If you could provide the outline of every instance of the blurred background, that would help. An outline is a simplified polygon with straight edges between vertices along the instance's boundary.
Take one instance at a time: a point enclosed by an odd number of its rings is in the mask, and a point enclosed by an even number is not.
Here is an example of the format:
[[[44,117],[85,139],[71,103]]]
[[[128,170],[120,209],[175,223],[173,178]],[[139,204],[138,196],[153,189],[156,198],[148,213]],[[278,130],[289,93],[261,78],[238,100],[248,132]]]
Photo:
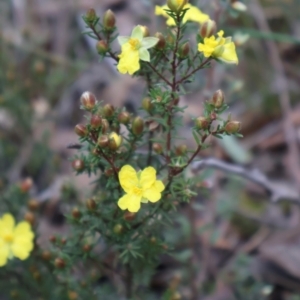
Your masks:
[[[220,29],[224,29],[226,35],[231,35],[236,43],[239,59],[239,66],[214,64],[212,68],[197,74],[193,82],[185,86],[189,93],[180,100],[180,106],[188,105],[186,112],[186,126],[181,131],[187,145],[192,147],[191,117],[201,116],[204,101],[220,88],[224,91],[232,118],[242,122],[242,140],[231,137],[223,140],[210,140],[211,148],[202,153],[202,162],[195,163],[191,172],[202,173],[205,192],[195,201],[193,213],[185,206],[177,221],[180,235],[170,234],[167,238],[177,246],[175,255],[170,258],[162,258],[160,267],[153,281],[153,290],[162,288],[185,276],[181,273],[182,265],[188,268],[192,264],[199,266],[189,286],[182,284],[183,299],[189,299],[194,287],[202,287],[204,300],[246,299],[300,300],[300,153],[299,148],[300,128],[300,0],[245,0],[246,10],[235,1],[190,0],[216,21]],[[100,17],[109,8],[115,13],[120,35],[128,35],[136,24],[148,25],[151,34],[165,31],[165,19],[154,15],[154,6],[164,1],[131,0],[0,0],[0,193],[5,191],[9,186],[31,178],[33,182],[32,197],[43,204],[42,215],[38,228],[41,234],[40,243],[45,243],[51,233],[65,230],[64,207],[66,200],[75,203],[91,195],[93,178],[83,175],[75,176],[69,160],[77,151],[67,147],[78,142],[73,127],[84,119],[79,107],[79,98],[84,91],[92,91],[99,100],[118,106],[124,106],[133,114],[137,112],[144,93],[144,81],[117,73],[113,61],[107,58],[100,62],[95,46],[95,41],[83,34],[85,27],[82,17],[89,8],[94,8]],[[191,24],[190,33],[199,29],[195,24]]]

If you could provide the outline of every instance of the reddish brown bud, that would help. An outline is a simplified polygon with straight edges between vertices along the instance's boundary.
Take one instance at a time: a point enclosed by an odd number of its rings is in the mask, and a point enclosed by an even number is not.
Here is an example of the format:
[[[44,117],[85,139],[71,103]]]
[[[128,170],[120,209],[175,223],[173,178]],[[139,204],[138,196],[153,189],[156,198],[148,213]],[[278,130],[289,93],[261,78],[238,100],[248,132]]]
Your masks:
[[[103,25],[106,30],[112,30],[115,26],[116,21],[114,13],[113,13],[110,9],[106,11],[103,17]]]
[[[42,252],[41,256],[44,261],[49,261],[51,259],[52,255],[50,251],[45,250],[45,251]]]
[[[114,107],[110,104],[106,104],[103,108],[103,112],[104,116],[108,118],[113,116],[114,112]]]
[[[195,122],[195,126],[199,129],[208,129],[210,124],[209,120],[207,118],[203,117],[198,117]]]
[[[186,154],[187,150],[187,146],[183,144],[183,145],[178,146],[177,148],[176,146],[175,152],[177,156],[181,156]]]
[[[81,124],[77,124],[74,129],[74,130],[77,135],[81,137],[85,137],[88,133],[88,131],[85,125]]]
[[[77,300],[78,298],[78,294],[74,291],[68,291],[68,296],[69,300]]]
[[[108,132],[106,131],[108,131],[110,127],[109,123],[107,119],[102,119],[102,125],[101,132],[104,134]]]
[[[76,207],[72,209],[72,215],[74,219],[79,219],[81,217],[81,213],[79,209]]]
[[[158,154],[161,154],[163,151],[162,145],[158,143],[153,143],[152,149],[154,149],[152,150]]]
[[[155,237],[151,237],[150,240],[150,241],[152,244],[156,244],[157,240]]]
[[[35,272],[34,271],[32,275],[35,280],[38,281],[41,279],[41,276],[40,272],[36,271]]]
[[[144,122],[142,118],[138,116],[139,117],[137,117],[133,120],[132,127],[132,132],[136,135],[141,135],[142,131],[143,133],[144,126]]]
[[[96,209],[97,205],[95,201],[93,199],[89,199],[86,201],[86,205],[87,209],[91,210],[91,211]]]
[[[156,45],[155,44],[155,49],[159,50],[163,50],[164,49],[166,45],[166,41],[165,38],[162,33],[158,32],[155,35],[155,37],[159,39]]]
[[[56,237],[52,235],[51,237],[50,235],[49,241],[52,243],[56,243]]]
[[[190,47],[189,42],[184,43],[182,46],[181,46],[179,50],[179,54],[180,58],[186,58],[188,56],[190,49]]]
[[[109,142],[109,137],[107,135],[103,135],[99,137],[97,143],[101,148],[104,148],[108,146]]]
[[[54,262],[55,267],[61,269],[63,269],[65,266],[66,265],[64,260],[61,258],[56,258]]]
[[[60,242],[61,242],[62,245],[65,245],[67,240],[65,239],[67,238],[62,238]]]
[[[33,226],[34,225],[36,220],[35,215],[31,212],[26,212],[24,216],[24,219]]]
[[[93,8],[89,8],[91,9],[88,9],[84,17],[84,19],[88,25],[93,25],[93,24],[97,17],[95,10]]]
[[[204,39],[204,38],[208,38],[212,36],[216,33],[216,29],[217,29],[215,21],[211,20],[207,20],[209,21],[204,22],[201,27],[199,32],[200,36]]]
[[[217,114],[214,112],[213,111],[210,115],[210,119],[213,121],[217,119]]]
[[[120,112],[122,113],[119,113],[118,117],[118,121],[122,124],[128,124],[130,120],[130,114],[128,112],[124,111]]]
[[[33,180],[29,177],[27,178],[25,178],[20,184],[20,188],[23,193],[26,193],[32,188],[33,184]]]
[[[94,129],[98,129],[101,125],[102,123],[102,118],[98,115],[93,115],[91,118],[91,119],[90,123],[92,128]]]
[[[105,41],[101,40],[97,42],[96,47],[98,53],[103,55],[106,54],[109,49],[108,45]]]
[[[225,126],[225,128],[224,128],[227,133],[232,134],[236,133],[240,130],[241,124],[240,122],[236,121],[229,121]]]
[[[153,104],[151,103],[151,99],[149,97],[145,97],[144,99],[143,97],[142,103],[142,107],[145,111],[150,112],[153,108]]]
[[[108,177],[112,176],[114,174],[114,170],[111,168],[109,168],[105,170],[105,175]]]
[[[72,164],[73,169],[77,171],[81,171],[83,170],[85,166],[84,161],[80,159],[77,159],[73,161]]]
[[[30,199],[27,204],[27,205],[29,209],[29,210],[34,211],[36,211],[39,207],[39,202],[35,199]]]
[[[82,249],[84,252],[89,252],[91,249],[91,245],[89,244],[85,244]]]
[[[39,60],[35,62],[34,65],[34,71],[38,74],[40,75],[44,73],[46,69],[44,62],[40,60]]]
[[[215,107],[215,108],[219,108],[223,105],[224,101],[224,95],[223,91],[219,89],[219,90],[216,91],[213,95],[213,97],[211,101],[212,103]]]
[[[133,221],[135,219],[136,215],[137,214],[127,211],[126,211],[123,217],[126,221]]]
[[[122,233],[123,229],[123,226],[120,224],[116,224],[113,229],[113,231],[115,234],[119,234]]]
[[[96,98],[94,94],[88,91],[85,91],[81,96],[80,100],[82,104],[85,109],[90,110],[94,108],[96,103]]]

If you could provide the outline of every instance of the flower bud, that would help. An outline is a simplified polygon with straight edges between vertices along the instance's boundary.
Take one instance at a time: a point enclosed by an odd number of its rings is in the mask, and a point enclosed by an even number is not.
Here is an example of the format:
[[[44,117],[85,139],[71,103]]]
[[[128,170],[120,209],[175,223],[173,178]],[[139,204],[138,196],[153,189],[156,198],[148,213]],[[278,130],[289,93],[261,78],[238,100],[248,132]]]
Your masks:
[[[190,47],[189,42],[184,43],[180,48],[179,51],[179,57],[182,58],[186,58],[188,56],[190,49]]]
[[[171,300],[181,300],[182,298],[180,293],[176,291],[176,293],[175,291],[170,299]]]
[[[104,29],[109,30],[110,30],[114,29],[116,21],[114,13],[110,10],[110,9],[106,11],[103,17],[103,23]]]
[[[109,136],[109,143],[108,145],[110,149],[114,151],[118,149],[120,146],[122,141],[122,137],[116,133],[114,132],[112,132]]]
[[[216,29],[217,29],[215,21],[211,20],[207,20],[207,21],[203,23],[201,27],[199,32],[200,36],[204,39],[204,38],[208,38],[212,36],[216,33]]]
[[[33,67],[35,72],[40,75],[41,74],[45,73],[46,68],[44,62],[40,60],[39,60],[34,63],[34,67]]]
[[[119,113],[118,117],[118,121],[122,124],[128,124],[130,120],[130,114],[128,112],[124,111],[120,112],[122,113]]]
[[[198,117],[195,122],[195,126],[199,129],[208,129],[210,124],[209,120],[207,118],[203,117]]]
[[[96,209],[97,205],[95,201],[92,199],[88,199],[86,202],[86,206],[88,210],[92,210],[91,211]]]
[[[157,154],[161,154],[163,151],[162,145],[158,143],[153,143],[152,147],[153,151],[157,153]]]
[[[87,253],[88,251],[89,253],[91,249],[91,245],[89,244],[85,244],[82,248],[83,251]]]
[[[52,243],[56,243],[56,237],[52,235],[51,235],[49,239],[50,242]]]
[[[31,212],[26,212],[24,216],[24,220],[25,220],[33,226],[34,225],[36,220],[35,215]]]
[[[174,12],[179,13],[184,7],[188,2],[188,0],[167,0],[167,6],[170,7],[168,8]]]
[[[143,33],[143,37],[149,37],[150,35],[149,28],[146,26],[139,25]]]
[[[142,103],[142,107],[145,111],[149,112],[153,109],[153,105],[150,98],[149,97],[145,97],[144,99],[143,97]]]
[[[65,239],[67,238],[62,238],[60,241],[62,245],[65,245],[67,240]]]
[[[77,171],[81,171],[83,170],[85,166],[84,161],[80,159],[77,159],[73,161],[72,164],[73,169]]]
[[[112,176],[114,174],[114,170],[111,168],[109,168],[105,170],[105,175],[108,177]]]
[[[85,125],[81,124],[77,124],[74,129],[75,133],[80,137],[85,137],[88,133],[88,131]]]
[[[114,107],[110,104],[106,104],[103,108],[103,115],[108,118],[108,117],[112,117],[114,113]]]
[[[143,132],[144,126],[144,122],[142,118],[138,116],[138,117],[135,118],[132,123],[132,131],[135,135],[139,135]]]
[[[177,156],[182,156],[186,154],[187,150],[187,146],[183,144],[184,145],[181,145],[177,147],[176,146],[175,152]]]
[[[64,260],[61,258],[56,258],[54,262],[55,267],[61,269],[63,269],[65,266],[66,265]]]
[[[88,25],[93,25],[93,24],[97,17],[95,10],[93,8],[89,8],[91,9],[87,10],[86,15],[85,13],[84,19]]]
[[[74,219],[79,219],[81,217],[81,213],[77,207],[76,207],[72,209],[72,215]]]
[[[25,178],[20,184],[20,188],[23,193],[27,193],[32,187],[33,185],[33,180],[29,177]]]
[[[39,207],[39,203],[36,199],[32,199],[28,201],[27,205],[29,209],[29,210],[34,211],[36,211]]]
[[[127,211],[126,211],[123,217],[126,221],[133,221],[135,219],[136,215],[137,214]]]
[[[225,126],[225,128],[224,128],[227,133],[232,134],[236,133],[240,130],[241,124],[240,122],[236,121],[229,121]]]
[[[215,108],[219,108],[223,105],[224,101],[224,95],[223,91],[219,89],[220,90],[218,90],[213,94],[212,103],[215,107]]]
[[[102,118],[98,115],[93,115],[91,118],[91,119],[90,123],[92,128],[94,129],[98,129],[101,125],[102,123]]]
[[[87,91],[83,93],[80,98],[80,101],[85,109],[90,110],[94,108],[96,103],[96,98],[94,94],[88,91]]]
[[[99,137],[97,143],[100,147],[100,148],[104,148],[108,146],[109,142],[109,139],[107,135],[103,135]]]
[[[155,49],[159,50],[163,50],[164,49],[166,45],[166,41],[165,38],[162,33],[158,32],[155,35],[156,38],[158,38],[158,41],[156,45],[155,44]]]
[[[74,291],[68,291],[68,296],[69,300],[77,300],[78,298],[78,294]]]
[[[102,119],[102,125],[101,132],[104,134],[108,131],[110,126],[109,127],[109,123],[107,119]]]
[[[96,49],[98,53],[103,55],[106,54],[109,48],[106,42],[102,40],[98,41],[96,45]]]
[[[44,261],[49,261],[50,260],[52,256],[50,251],[46,250],[42,252],[41,256]]]
[[[232,3],[231,6],[234,9],[238,11],[239,11],[243,12],[247,10],[247,6],[243,3],[239,1],[236,1]]]
[[[123,229],[123,226],[120,224],[116,224],[113,229],[113,231],[115,234],[119,234],[122,233]]]

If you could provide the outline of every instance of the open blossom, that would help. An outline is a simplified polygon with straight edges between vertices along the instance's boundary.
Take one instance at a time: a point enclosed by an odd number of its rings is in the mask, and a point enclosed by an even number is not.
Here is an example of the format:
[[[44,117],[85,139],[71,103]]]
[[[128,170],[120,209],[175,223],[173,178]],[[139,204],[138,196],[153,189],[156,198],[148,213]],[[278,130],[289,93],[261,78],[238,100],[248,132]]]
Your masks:
[[[199,9],[195,6],[192,5],[188,3],[182,8],[184,9],[188,9],[183,18],[182,22],[185,23],[188,21],[191,21],[196,22],[201,24],[208,20],[209,20],[209,15],[205,14]],[[161,15],[166,18],[167,18],[166,24],[169,26],[174,26],[176,25],[174,19],[167,14],[166,9],[169,9],[167,5],[162,5],[164,6],[155,6],[155,14],[157,15]]]
[[[134,28],[130,37],[122,36],[118,37],[118,40],[121,46],[121,53],[119,56],[120,59],[117,67],[119,72],[123,74],[129,73],[131,75],[140,69],[140,60],[148,62],[150,61],[150,55],[148,49],[153,47],[158,43],[158,38],[154,37],[144,37],[143,30],[142,26],[139,25]]]
[[[231,37],[223,38],[224,33],[225,32],[221,30],[217,33],[218,37],[212,36],[208,38],[204,38],[204,43],[199,43],[198,46],[198,50],[203,53],[204,56],[208,58],[208,57],[212,57],[220,60],[230,64],[238,64],[238,59],[234,42],[232,42]]]
[[[119,175],[119,180],[122,187],[126,194],[120,198],[118,202],[118,206],[123,210],[127,209],[131,212],[137,212],[140,208],[141,202],[146,203],[149,201],[154,203],[161,199],[161,192],[166,188],[161,180],[156,180],[156,170],[152,167],[147,167],[142,171],[136,172],[134,168],[130,165],[126,165],[121,168]]]
[[[15,220],[11,214],[4,214],[0,220],[0,267],[6,265],[8,259],[15,257],[19,258],[20,260],[24,260],[28,258],[33,248],[33,244],[34,234],[29,223],[25,221],[20,222],[15,227]]]

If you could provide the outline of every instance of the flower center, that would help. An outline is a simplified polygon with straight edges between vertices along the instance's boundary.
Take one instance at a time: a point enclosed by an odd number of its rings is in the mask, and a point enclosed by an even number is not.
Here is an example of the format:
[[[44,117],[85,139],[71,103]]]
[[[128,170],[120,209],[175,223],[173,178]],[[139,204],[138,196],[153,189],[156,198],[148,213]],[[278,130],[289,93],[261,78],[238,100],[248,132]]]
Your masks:
[[[139,40],[136,38],[130,38],[129,43],[133,49],[133,50],[137,50],[139,49],[141,45]]]
[[[133,188],[133,193],[137,196],[142,196],[142,189],[136,186]]]
[[[14,237],[12,233],[8,233],[4,234],[3,238],[5,242],[10,243],[13,241]]]

